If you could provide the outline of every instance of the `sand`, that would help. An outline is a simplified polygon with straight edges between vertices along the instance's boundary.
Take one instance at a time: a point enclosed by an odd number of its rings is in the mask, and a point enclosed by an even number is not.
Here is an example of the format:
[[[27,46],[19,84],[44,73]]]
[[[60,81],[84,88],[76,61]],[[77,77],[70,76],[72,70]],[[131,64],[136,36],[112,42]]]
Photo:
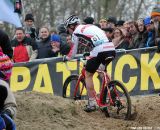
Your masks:
[[[17,115],[15,121],[17,126],[17,130],[143,130],[160,130],[160,98],[158,95],[142,96],[137,96],[131,97],[133,110],[132,112],[133,116],[132,120],[128,121],[121,119],[116,119],[112,117],[106,118],[104,114],[100,111],[89,113],[84,112],[82,108],[84,105],[84,101],[80,102],[80,101],[77,102],[60,97],[49,94],[45,94],[34,92],[18,92],[14,93],[17,101],[18,109]]]

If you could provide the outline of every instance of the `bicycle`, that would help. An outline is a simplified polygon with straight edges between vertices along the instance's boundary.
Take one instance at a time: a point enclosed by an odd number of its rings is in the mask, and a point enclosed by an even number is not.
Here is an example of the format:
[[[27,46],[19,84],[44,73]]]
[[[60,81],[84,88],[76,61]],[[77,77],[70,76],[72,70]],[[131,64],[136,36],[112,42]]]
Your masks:
[[[123,84],[120,81],[116,80],[111,81],[111,80],[107,72],[101,70],[97,70],[97,72],[102,74],[103,76],[103,78],[101,86],[100,94],[95,94],[95,97],[97,104],[102,112],[104,112],[106,117],[110,117],[111,116],[117,118],[123,118],[127,120],[129,120],[131,117],[131,101],[130,96],[127,90]],[[86,90],[85,77],[85,63],[86,59],[84,58],[79,58],[81,59],[76,59],[77,62],[82,62],[83,64],[83,66],[80,74],[79,75],[75,74],[70,75],[65,81],[63,87],[63,95],[61,95],[65,98],[70,98],[76,100],[81,100],[83,96],[82,94],[84,90],[85,88]],[[105,60],[109,60],[112,61],[113,57],[110,57]],[[67,93],[70,93],[70,95],[67,95]],[[71,60],[74,61],[76,60]]]

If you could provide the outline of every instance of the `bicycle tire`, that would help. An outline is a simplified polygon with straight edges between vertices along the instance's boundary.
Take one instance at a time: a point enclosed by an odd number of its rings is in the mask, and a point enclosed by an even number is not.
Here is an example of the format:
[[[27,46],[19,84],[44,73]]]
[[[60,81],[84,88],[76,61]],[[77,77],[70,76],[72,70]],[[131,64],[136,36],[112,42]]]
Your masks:
[[[76,96],[74,96],[74,93],[77,81],[78,81],[79,75],[72,75],[68,77],[65,81],[63,87],[63,92],[62,96],[65,98],[68,98],[76,100],[80,100],[82,97],[81,93],[79,92],[81,91],[79,86],[77,93],[76,91]],[[82,79],[81,78],[80,85],[82,84],[84,87],[85,89],[86,87],[85,81],[86,80]],[[69,95],[67,94],[70,93]]]
[[[125,87],[120,81],[115,80],[113,81],[112,81],[108,84],[109,88],[110,89],[111,89],[112,86],[112,90],[110,90],[112,100],[113,101],[113,105],[109,105],[108,107],[108,111],[106,111],[110,114],[108,115],[115,118],[122,118],[126,120],[129,120],[131,117],[131,101],[130,96],[126,88]],[[103,99],[103,103],[107,103],[108,101],[108,93],[107,86],[104,91]],[[125,99],[125,103],[124,101]],[[120,96],[117,96],[118,95]],[[127,110],[124,110],[125,109]]]

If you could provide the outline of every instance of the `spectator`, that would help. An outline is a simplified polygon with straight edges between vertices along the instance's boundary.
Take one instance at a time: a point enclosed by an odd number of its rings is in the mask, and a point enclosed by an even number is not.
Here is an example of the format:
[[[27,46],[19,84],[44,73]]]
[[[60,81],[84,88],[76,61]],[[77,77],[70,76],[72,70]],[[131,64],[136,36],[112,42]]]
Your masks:
[[[131,35],[131,39],[129,49],[136,49],[144,46],[144,44],[140,44],[140,41],[138,35],[138,26],[136,22],[134,21],[133,21],[129,23],[130,28],[129,26],[129,32]]]
[[[84,24],[94,24],[94,18],[92,17],[87,17],[83,20]]]
[[[114,29],[116,25],[117,21],[115,17],[111,16],[109,18],[108,16],[107,23],[107,27],[109,28],[113,28]]]
[[[125,39],[125,35],[124,35],[122,30],[121,29],[117,27],[118,28],[115,28],[113,35],[114,37],[112,41],[113,42],[116,49],[128,49],[129,43],[129,41]]]
[[[46,27],[41,27],[40,29],[39,36],[40,34],[40,39],[37,43],[38,51],[38,55],[37,59],[47,58],[54,57],[58,56],[58,53],[54,53],[56,52],[52,51],[52,48],[50,40],[50,32],[48,28]]]
[[[122,30],[125,34],[125,38],[130,42],[131,42],[131,35],[129,31],[130,23],[133,21],[125,21],[123,25]]]
[[[123,26],[127,31],[128,32],[129,32],[130,24],[132,21],[125,21],[123,25]]]
[[[145,47],[146,41],[147,43],[148,32],[146,30],[146,26],[145,28],[144,22],[142,18],[141,18],[136,21],[138,28],[137,27],[138,33],[138,38],[141,45],[141,47]]]
[[[58,31],[58,33],[60,36],[61,41],[60,39],[61,42],[60,47],[60,53],[63,55],[67,55],[69,53],[70,49],[69,43],[68,45],[67,42],[67,38],[66,40],[67,35],[68,35],[66,30],[64,26],[64,24],[60,24],[57,29]]]
[[[99,24],[101,29],[106,28],[107,28],[107,20],[105,18],[101,18],[103,19],[100,19]]]
[[[60,44],[61,40],[60,42],[60,36],[56,34],[52,34],[54,35],[51,35],[51,42],[52,50],[54,53],[58,53],[60,50]]]
[[[64,24],[60,24],[57,28],[57,31],[60,36],[62,41],[62,45],[66,43],[67,32],[64,26]]]
[[[122,20],[119,20],[118,22],[117,20],[116,27],[123,27],[123,24],[126,22]]]
[[[155,43],[158,47],[158,51],[160,51],[160,9],[159,5],[157,5],[152,9],[151,16],[154,26],[155,30]]]
[[[104,30],[106,35],[110,42],[112,41],[113,37],[113,28],[104,28],[101,30]]]
[[[7,34],[2,30],[0,30],[0,46],[2,49],[3,53],[9,56],[9,58],[12,58],[13,54],[13,51],[11,47],[10,40]]]
[[[16,28],[15,35],[15,39],[12,40],[11,43],[13,50],[13,58],[14,62],[25,62],[30,61],[36,59],[37,55],[37,47],[36,45],[31,38],[25,36],[25,32],[23,28],[19,27],[21,28]]]
[[[153,22],[151,21],[151,17],[149,16],[150,17],[146,17],[144,20],[144,24],[146,28],[146,32],[147,34],[146,38],[145,47],[150,47],[155,46],[155,38],[154,40],[155,35],[154,37],[155,34]]]
[[[146,30],[145,25],[144,27],[144,22],[142,18],[141,18],[136,21],[136,22],[138,26],[138,31],[141,32],[145,32]]]
[[[34,23],[34,18],[32,14],[30,13],[28,14],[26,14],[25,19],[25,25],[24,29],[25,29],[26,36],[32,38],[34,40],[38,39],[38,30],[35,28]]]

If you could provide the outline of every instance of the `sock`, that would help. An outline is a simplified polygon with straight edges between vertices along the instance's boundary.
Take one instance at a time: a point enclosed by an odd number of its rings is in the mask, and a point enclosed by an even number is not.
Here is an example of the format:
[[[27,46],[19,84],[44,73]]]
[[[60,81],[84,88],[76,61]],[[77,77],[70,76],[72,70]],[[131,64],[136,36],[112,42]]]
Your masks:
[[[95,98],[89,98],[88,103],[90,106],[96,106],[97,104]]]

